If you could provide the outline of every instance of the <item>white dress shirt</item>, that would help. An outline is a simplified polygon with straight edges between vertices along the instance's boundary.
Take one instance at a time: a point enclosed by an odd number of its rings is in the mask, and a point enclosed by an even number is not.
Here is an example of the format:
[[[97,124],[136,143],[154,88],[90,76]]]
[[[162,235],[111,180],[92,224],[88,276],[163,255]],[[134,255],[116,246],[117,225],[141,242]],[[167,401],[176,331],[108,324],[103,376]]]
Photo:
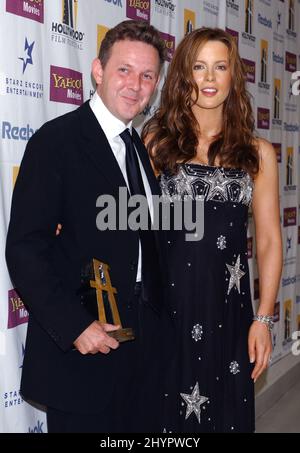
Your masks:
[[[124,141],[121,139],[120,135],[127,127],[132,134],[132,120],[126,125],[112,114],[107,108],[96,91],[90,101],[90,106],[98,121],[108,141],[122,173],[129,190],[128,180],[127,177],[125,156],[126,150]],[[150,212],[151,219],[153,220],[153,206],[152,195],[149,183],[142,164],[137,153],[140,168]],[[141,281],[141,272],[142,262],[141,258],[142,254],[140,240],[139,243],[139,254],[136,281]]]

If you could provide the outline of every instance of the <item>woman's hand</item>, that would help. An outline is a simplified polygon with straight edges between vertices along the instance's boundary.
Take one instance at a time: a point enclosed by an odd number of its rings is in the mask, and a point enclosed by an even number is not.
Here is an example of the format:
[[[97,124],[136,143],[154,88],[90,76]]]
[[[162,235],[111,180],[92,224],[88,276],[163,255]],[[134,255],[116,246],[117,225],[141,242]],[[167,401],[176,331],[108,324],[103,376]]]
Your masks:
[[[61,223],[60,225],[59,223],[57,226],[56,232],[56,236],[58,236],[60,234],[62,227]]]
[[[251,326],[249,332],[248,340],[248,344],[249,358],[251,363],[255,362],[255,366],[251,375],[251,377],[255,383],[258,378],[268,366],[270,362],[272,350],[272,346],[271,335],[267,325],[263,323],[258,321],[254,321]]]

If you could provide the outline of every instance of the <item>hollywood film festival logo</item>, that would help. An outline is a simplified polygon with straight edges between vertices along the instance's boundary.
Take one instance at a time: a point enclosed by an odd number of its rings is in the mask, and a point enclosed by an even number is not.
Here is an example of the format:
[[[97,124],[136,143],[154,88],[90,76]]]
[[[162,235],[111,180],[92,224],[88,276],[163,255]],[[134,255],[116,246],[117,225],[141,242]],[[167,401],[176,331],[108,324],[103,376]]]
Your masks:
[[[259,92],[266,94],[269,94],[270,86],[268,82],[268,67],[269,55],[269,51],[268,49],[269,45],[267,40],[262,39],[261,41],[260,64],[260,70],[261,68],[260,75],[260,80],[258,84],[259,90]]]
[[[239,16],[239,8],[240,8],[238,4],[233,0],[226,0],[226,4],[227,10],[228,13],[237,17]]]
[[[287,27],[286,31],[288,39],[290,39],[294,41],[296,40],[297,34],[295,30],[296,15],[295,6],[295,0],[288,0],[288,20]]]
[[[245,8],[244,12],[245,16],[245,30],[242,34],[242,43],[251,47],[255,47],[256,39],[254,35],[253,27],[254,21],[254,1],[252,0],[246,0],[245,3]]]
[[[83,49],[84,33],[77,28],[78,16],[78,10],[79,0],[61,0],[62,4],[62,16],[60,22],[52,22],[51,33],[52,31],[51,39],[52,41],[61,45],[68,45],[77,49],[81,50]]]
[[[175,1],[167,0],[154,0],[154,6],[155,12],[157,12],[159,14],[170,17],[172,19],[176,18],[175,17],[176,5],[174,2]]]

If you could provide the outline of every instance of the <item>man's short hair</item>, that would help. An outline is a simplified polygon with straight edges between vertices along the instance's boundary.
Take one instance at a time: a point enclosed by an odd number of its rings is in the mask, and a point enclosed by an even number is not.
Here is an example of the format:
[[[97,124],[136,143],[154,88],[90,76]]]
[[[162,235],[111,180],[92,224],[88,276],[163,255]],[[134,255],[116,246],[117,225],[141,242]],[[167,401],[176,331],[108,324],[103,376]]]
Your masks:
[[[98,57],[100,60],[102,67],[104,68],[110,58],[112,45],[119,41],[127,40],[143,42],[152,46],[158,51],[161,66],[166,59],[166,52],[164,40],[161,38],[157,29],[151,25],[144,21],[130,20],[125,20],[114,27],[107,32],[101,44]]]

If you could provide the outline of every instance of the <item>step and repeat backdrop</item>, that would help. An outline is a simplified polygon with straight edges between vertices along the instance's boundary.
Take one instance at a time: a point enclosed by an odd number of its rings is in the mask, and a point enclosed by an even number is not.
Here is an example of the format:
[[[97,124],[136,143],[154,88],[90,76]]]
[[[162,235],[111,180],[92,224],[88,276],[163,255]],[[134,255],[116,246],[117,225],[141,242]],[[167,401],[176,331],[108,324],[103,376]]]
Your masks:
[[[281,216],[283,238],[284,269],[275,309],[275,326],[272,333],[274,346],[273,363],[291,351],[296,332],[300,330],[300,244],[299,210],[300,154],[299,128],[300,120],[299,94],[300,88],[300,35],[298,25],[300,21],[300,1],[291,0],[91,0],[0,0],[0,236],[0,432],[47,432],[45,413],[25,402],[19,392],[28,318],[28,312],[9,278],[4,258],[5,240],[8,226],[12,193],[26,144],[35,131],[46,121],[73,109],[92,96],[95,88],[90,73],[91,63],[107,30],[126,18],[148,21],[159,29],[168,50],[168,61],[172,59],[174,49],[184,35],[201,26],[216,26],[227,29],[236,39],[247,69],[248,88],[253,96],[253,106],[258,134],[272,142],[277,153],[280,176]],[[248,252],[252,284],[254,310],[259,302],[259,284],[255,253],[255,237],[251,212],[249,218]],[[138,129],[155,110],[159,101],[159,92],[137,119]],[[161,88],[168,62],[163,69]],[[39,168],[42,173],[48,168]]]

